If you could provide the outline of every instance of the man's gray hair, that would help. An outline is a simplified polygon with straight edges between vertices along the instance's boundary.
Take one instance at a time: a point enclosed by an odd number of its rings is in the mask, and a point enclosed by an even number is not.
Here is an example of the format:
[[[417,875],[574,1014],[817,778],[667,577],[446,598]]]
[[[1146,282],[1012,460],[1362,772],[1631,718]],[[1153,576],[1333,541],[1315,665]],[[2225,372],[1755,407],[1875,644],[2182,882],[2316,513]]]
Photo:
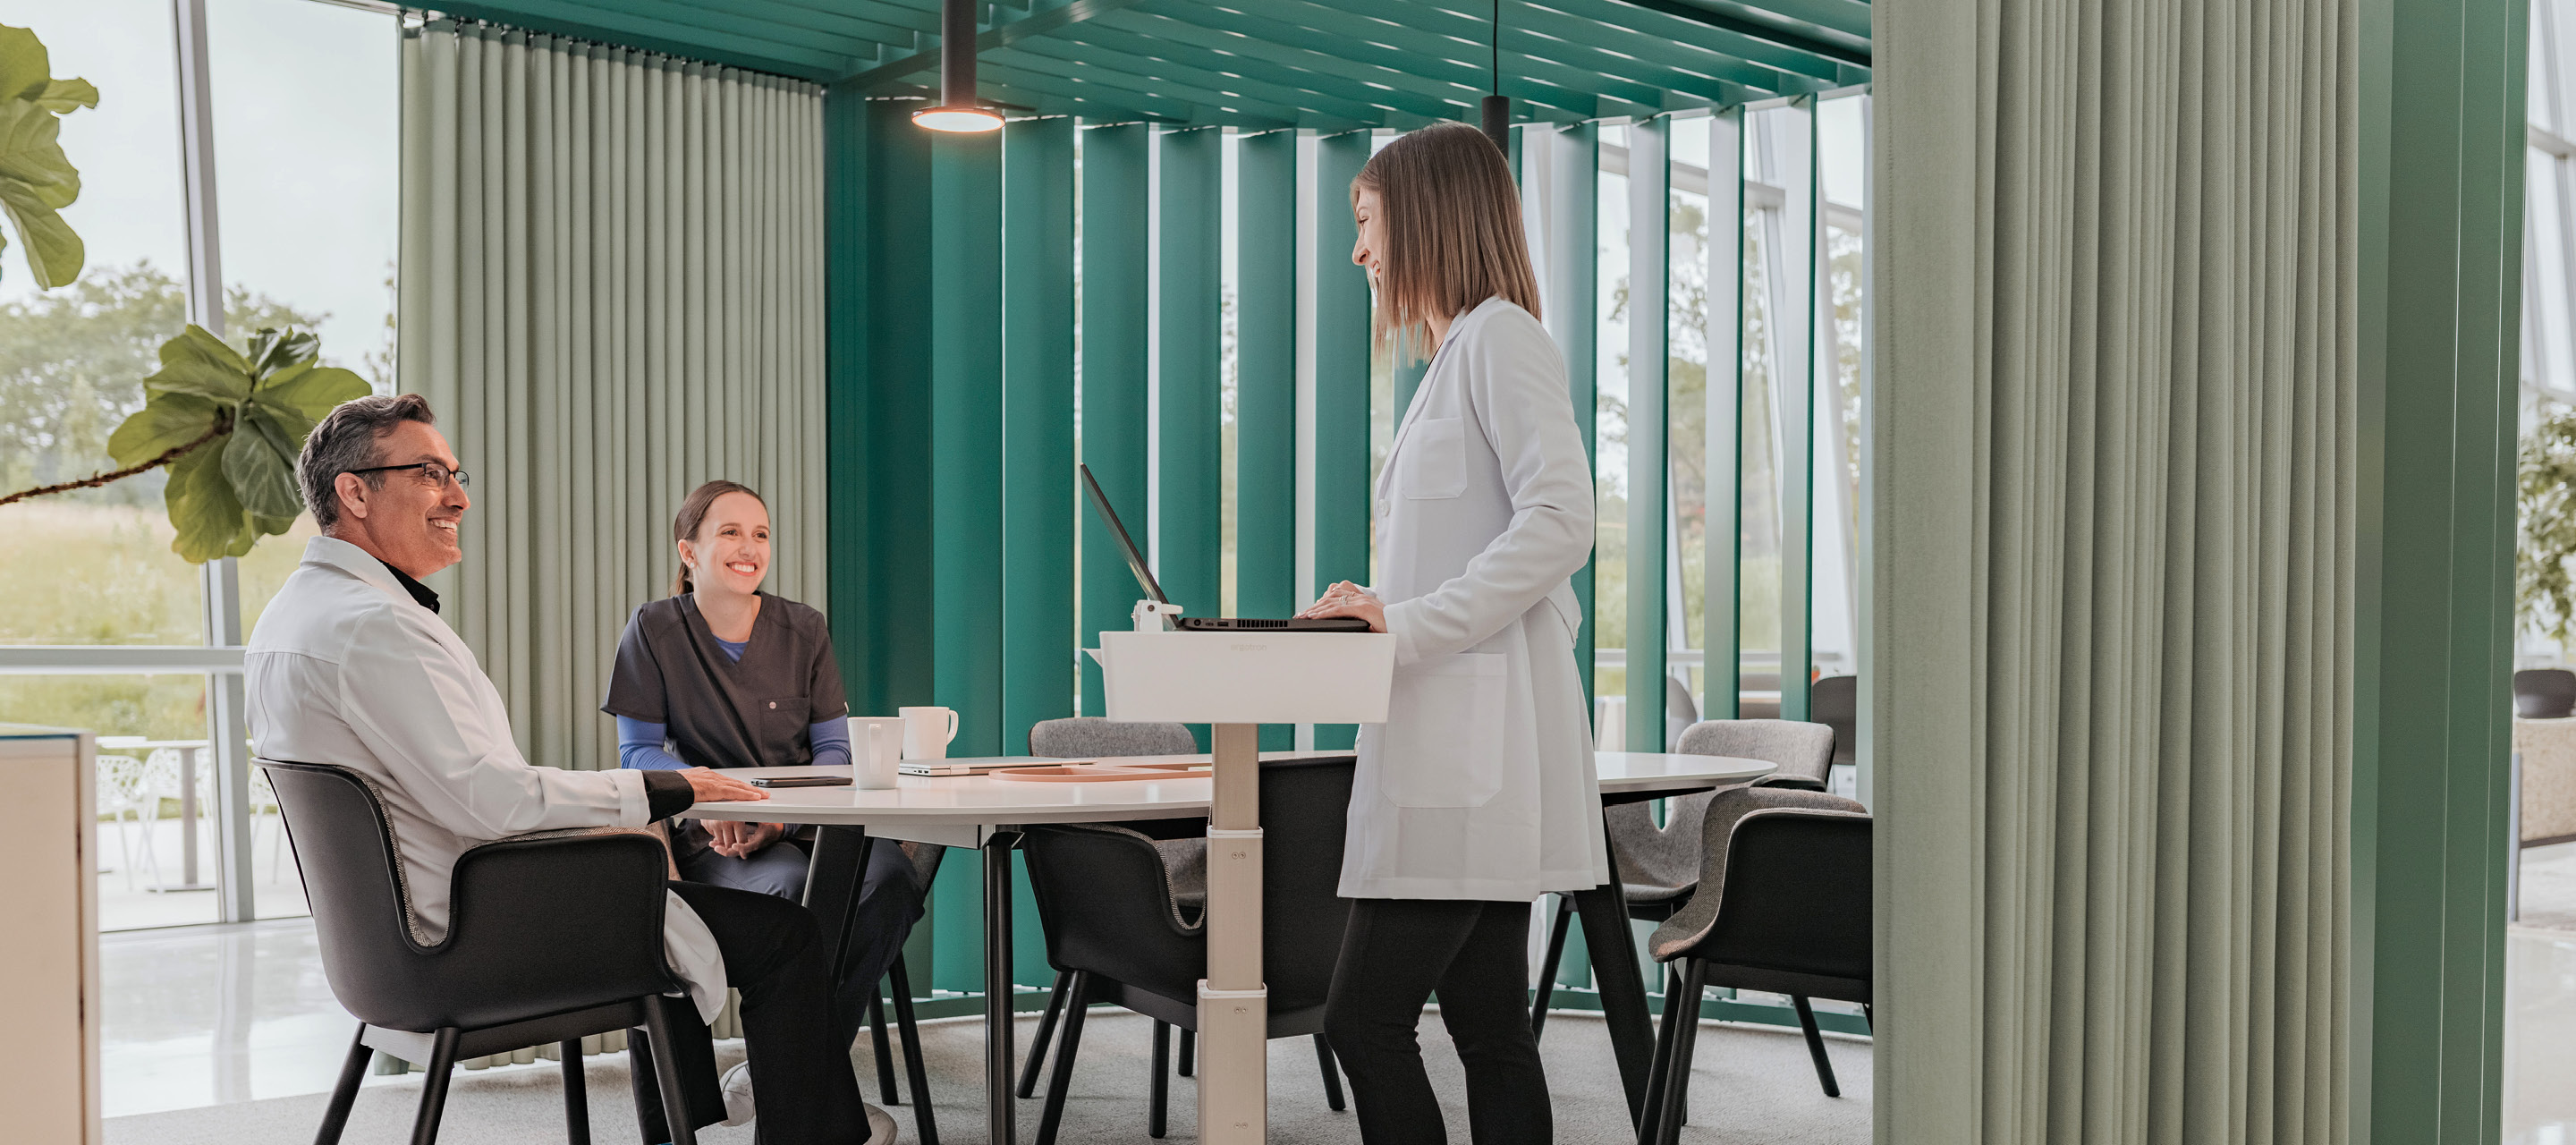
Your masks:
[[[305,442],[297,467],[299,485],[317,526],[327,532],[339,521],[341,507],[335,489],[337,475],[380,464],[376,443],[405,421],[435,425],[434,415],[425,399],[416,394],[362,396],[337,406],[318,423]],[[383,474],[361,474],[371,488],[380,488]]]

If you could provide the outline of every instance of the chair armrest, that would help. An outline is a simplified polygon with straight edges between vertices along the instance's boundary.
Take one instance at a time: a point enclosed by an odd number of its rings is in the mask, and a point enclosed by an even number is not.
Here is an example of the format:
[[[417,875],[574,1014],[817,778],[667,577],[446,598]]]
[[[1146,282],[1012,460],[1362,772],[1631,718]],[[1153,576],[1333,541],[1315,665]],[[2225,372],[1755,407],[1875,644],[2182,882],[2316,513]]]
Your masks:
[[[615,831],[516,837],[474,847],[459,858],[452,875],[451,924],[436,958],[441,997],[458,999],[473,1012],[456,1014],[456,1024],[469,1026],[682,989],[665,960],[663,937],[668,855],[660,839],[639,831]]]
[[[1785,775],[1775,774],[1754,780],[1748,786],[1755,787],[1822,792],[1827,790],[1827,784],[1820,778],[1798,775]]]

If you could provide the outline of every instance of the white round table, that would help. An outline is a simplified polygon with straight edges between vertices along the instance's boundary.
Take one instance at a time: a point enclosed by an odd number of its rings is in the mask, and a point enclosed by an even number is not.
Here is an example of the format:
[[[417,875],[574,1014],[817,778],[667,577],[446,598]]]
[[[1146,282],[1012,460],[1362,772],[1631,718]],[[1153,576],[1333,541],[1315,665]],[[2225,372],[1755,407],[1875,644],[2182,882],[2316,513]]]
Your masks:
[[[1013,1003],[1011,984],[1011,850],[1021,825],[1200,817],[1208,815],[1213,787],[1205,772],[1164,778],[1084,782],[1018,782],[993,776],[901,777],[893,789],[859,790],[847,786],[774,789],[769,800],[699,804],[681,813],[686,818],[809,824],[824,827],[813,851],[806,903],[835,935],[835,973],[850,942],[848,927],[870,838],[980,848],[984,853],[984,963],[989,1140],[1015,1142]],[[1575,895],[1605,1014],[1633,1111],[1641,1099],[1654,1038],[1617,870],[1607,884]],[[1703,790],[1766,776],[1775,765],[1750,758],[1635,752],[1595,752],[1595,771],[1604,804],[1630,802]],[[772,778],[850,774],[846,766],[733,769],[726,774]],[[1207,763],[1209,755],[1116,758],[1118,765]],[[1335,752],[1263,752],[1263,759],[1317,758]]]

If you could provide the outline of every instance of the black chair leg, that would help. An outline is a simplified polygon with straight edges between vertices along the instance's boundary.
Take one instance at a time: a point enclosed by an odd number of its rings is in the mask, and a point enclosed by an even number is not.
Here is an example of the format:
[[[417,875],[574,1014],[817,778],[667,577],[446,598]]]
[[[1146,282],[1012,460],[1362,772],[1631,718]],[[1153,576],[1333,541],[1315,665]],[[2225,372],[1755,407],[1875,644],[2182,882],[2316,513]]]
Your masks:
[[[640,1139],[644,1145],[665,1145],[650,1134],[647,1128],[654,1118],[654,1112],[659,1106],[660,1085],[651,1046],[645,1031],[639,1028],[630,1028],[626,1031],[627,1051],[630,1069],[630,1087]]]
[[[882,1104],[891,1106],[901,1104],[896,1084],[883,995],[882,990],[873,990],[867,1009],[867,1015],[876,1074]]]
[[[1869,1026],[1874,1034],[1874,1010],[1871,1004],[1865,1003],[1861,1006],[1865,1025]]]
[[[1074,971],[1068,992],[1067,1005],[1054,1053],[1055,1057],[1036,1138],[1035,1145],[1055,1145],[1064,1105],[1084,1023],[1088,972]]]
[[[1037,1027],[1027,1059],[1023,1065],[1017,1089],[1017,1097],[1024,1099],[1036,1097],[1035,1088],[1064,1004],[1069,974],[1058,972],[1047,1005]]]
[[[1344,1112],[1346,1105],[1336,1060],[1325,1034],[1318,1032],[1312,1036],[1326,1094],[1328,1107],[1332,1112]]]
[[[1667,1002],[1653,1047],[1637,1132],[1640,1145],[1650,1145],[1657,1140],[1669,1063],[1674,1053],[1673,1047],[1683,1028],[1669,1002],[1680,994],[1678,969],[1668,965],[1665,970],[1663,988]]]
[[[661,999],[649,999],[645,1006],[648,1039],[655,1057],[674,1075],[666,1079],[657,1079],[661,1105],[672,1145],[696,1145],[694,1129],[684,1095],[685,1083],[679,1075],[679,1055],[670,1017]]]
[[[437,1032],[412,1136],[412,1145],[434,1145],[448,1092],[450,1078],[455,1064],[461,1031],[458,1027],[445,1027]]]
[[[1691,1003],[1681,1008],[1667,1007],[1667,1018],[1682,1020],[1668,1061],[1663,1095],[1663,1109],[1658,1121],[1657,1145],[1678,1145],[1680,1129],[1686,1119],[1688,1082],[1697,1044],[1698,1010],[1697,1001],[1704,991],[1707,977],[1707,963],[1698,958],[1685,959],[1687,964],[1682,976],[1681,996]]]
[[[906,963],[899,957],[890,968],[889,977],[895,993],[894,1009],[905,1060],[906,1077],[914,1110],[919,1145],[938,1145],[932,1099],[929,1093],[925,1061],[922,1053]]]
[[[1792,1001],[1806,1040],[1823,1091],[1827,1097],[1839,1098],[1841,1094],[1808,997],[1792,995]]]
[[[337,1145],[342,1135],[355,1098],[374,1053],[364,1043],[365,1025],[361,1023],[354,1037],[315,1139],[316,1145]]]
[[[1196,1036],[1194,1030],[1182,1029],[1179,1035],[1178,1046],[1177,1075],[1185,1077],[1194,1077],[1196,1057]]]
[[[1151,1077],[1149,1096],[1148,1137],[1160,1139],[1166,1136],[1171,1025],[1156,1019],[1152,1024]]]
[[[1559,895],[1548,942],[1541,966],[1530,1022],[1534,1041],[1540,1036],[1550,1007],[1556,978],[1571,925],[1573,914],[1572,898],[1568,895]]]
[[[572,1145],[590,1145],[590,1130],[587,1105],[586,1083],[580,1038],[563,1040],[558,1046],[564,1085],[568,1142]]]

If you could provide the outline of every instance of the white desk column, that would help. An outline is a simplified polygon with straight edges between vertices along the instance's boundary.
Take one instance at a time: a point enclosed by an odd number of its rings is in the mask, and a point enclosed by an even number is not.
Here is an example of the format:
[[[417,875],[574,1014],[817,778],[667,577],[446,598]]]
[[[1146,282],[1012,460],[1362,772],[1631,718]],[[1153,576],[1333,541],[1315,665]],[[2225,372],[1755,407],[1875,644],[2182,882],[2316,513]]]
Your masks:
[[[1201,984],[1198,1004],[1202,1078],[1225,1080],[1214,1087],[1203,1083],[1200,1104],[1200,1139],[1207,1142],[1260,1142],[1266,1137],[1267,994],[1263,963],[1263,833],[1259,825],[1258,724],[1213,724],[1213,793],[1208,828],[1207,977]]]

